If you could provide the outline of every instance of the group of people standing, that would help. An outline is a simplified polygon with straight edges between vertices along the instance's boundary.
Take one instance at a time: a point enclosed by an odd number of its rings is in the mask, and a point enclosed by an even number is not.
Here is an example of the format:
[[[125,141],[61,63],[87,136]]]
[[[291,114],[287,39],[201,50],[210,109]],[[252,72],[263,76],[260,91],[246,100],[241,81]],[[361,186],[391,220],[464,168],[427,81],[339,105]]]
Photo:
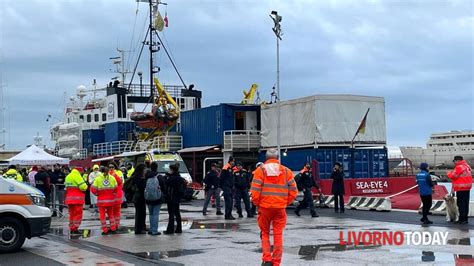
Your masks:
[[[124,176],[122,172],[116,169],[115,163],[111,163],[107,166],[102,166],[94,165],[93,172],[89,175],[90,191],[97,207],[99,212],[100,221],[103,235],[114,234],[119,226],[121,218],[121,209],[123,193]],[[83,168],[76,166],[66,178],[65,182],[66,190],[65,202],[69,210],[69,228],[71,234],[79,234],[78,230],[82,220],[83,212],[83,206],[85,202],[85,193],[89,186],[83,178]],[[107,217],[109,221],[109,225],[107,225]]]
[[[179,172],[180,165],[178,162],[170,164],[168,173],[164,175],[158,173],[158,162],[152,162],[148,171],[145,164],[138,164],[134,174],[131,178],[129,186],[133,192],[132,199],[135,206],[135,234],[144,234],[146,230],[146,207],[149,211],[150,227],[148,234],[153,235],[158,235],[162,234],[158,230],[159,216],[162,204],[166,203],[169,216],[167,229],[162,233],[167,234],[182,233],[182,228],[180,208],[180,203],[184,195],[187,184],[184,178],[182,178]]]
[[[459,214],[458,224],[468,224],[468,220],[470,196],[470,191],[472,188],[472,170],[468,163],[464,160],[462,156],[455,156],[453,160],[455,167],[453,171],[447,172],[447,176],[452,182],[451,194],[456,194],[456,201]],[[422,217],[420,220],[425,226],[434,223],[427,218],[432,205],[432,195],[434,191],[434,184],[431,177],[428,163],[421,163],[419,167],[420,171],[416,176],[416,180],[419,188],[419,192],[422,204]]]
[[[249,191],[252,181],[252,177],[248,171],[244,169],[241,163],[236,164],[234,158],[230,157],[227,164],[219,171],[216,164],[211,164],[211,170],[206,175],[203,181],[206,196],[202,212],[204,216],[207,215],[207,209],[212,197],[214,198],[216,203],[217,215],[225,215],[225,220],[234,220],[236,219],[232,214],[233,207],[236,206],[238,217],[243,218],[242,202],[243,200],[246,213],[248,218],[254,217],[255,211],[255,206],[251,206],[250,202]],[[221,189],[223,193],[225,204],[225,213],[221,213],[220,196]]]
[[[181,225],[180,202],[186,187],[186,181],[179,175],[179,163],[169,164],[169,172],[165,175],[159,175],[158,170],[158,162],[152,162],[148,168],[144,163],[140,163],[131,171],[126,174],[119,170],[115,162],[111,162],[106,166],[93,165],[93,170],[88,177],[90,184],[91,200],[98,209],[103,235],[116,234],[121,222],[121,209],[123,201],[128,198],[135,205],[135,234],[146,234],[146,210],[148,206],[150,226],[147,234],[154,235],[160,235],[158,228],[160,210],[163,203],[167,204],[169,216],[169,222],[165,234],[182,233]],[[82,220],[85,193],[88,188],[88,183],[83,179],[83,168],[77,167],[66,177],[66,203],[69,209],[69,228],[71,234],[77,234]],[[177,225],[175,230],[175,220]]]

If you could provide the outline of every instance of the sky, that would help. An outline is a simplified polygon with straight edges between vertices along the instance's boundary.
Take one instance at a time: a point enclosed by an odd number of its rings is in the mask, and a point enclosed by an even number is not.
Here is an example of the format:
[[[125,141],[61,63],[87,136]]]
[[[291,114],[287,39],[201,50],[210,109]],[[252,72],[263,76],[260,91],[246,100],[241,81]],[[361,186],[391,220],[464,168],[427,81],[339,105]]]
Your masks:
[[[276,42],[269,13],[276,9],[282,17],[283,39],[280,44],[280,64],[281,100],[290,99],[317,94],[353,94],[385,97],[386,106],[387,140],[389,146],[424,146],[431,133],[474,128],[474,1],[448,0],[411,1],[407,0],[319,0],[315,1],[185,0],[167,0],[168,5],[160,7],[160,11],[168,15],[169,25],[162,34],[186,83],[203,91],[203,105],[212,105],[221,102],[240,102],[243,89],[248,89],[253,82],[259,85],[261,98],[269,100],[271,91],[276,79]],[[94,78],[102,86],[116,75],[109,70],[113,67],[108,58],[116,55],[116,47],[131,51],[127,65],[132,67],[140,47],[140,41],[146,29],[147,4],[138,4],[133,0],[36,0],[24,1],[0,0],[0,70],[5,106],[6,149],[21,149],[33,142],[33,138],[38,132],[47,141],[49,127],[60,120],[67,98],[74,94],[78,85],[90,87]],[[180,84],[164,53],[160,52],[158,58],[161,71],[158,76],[165,84]],[[138,68],[146,73],[146,64],[142,63]],[[54,117],[46,122],[49,113]]]

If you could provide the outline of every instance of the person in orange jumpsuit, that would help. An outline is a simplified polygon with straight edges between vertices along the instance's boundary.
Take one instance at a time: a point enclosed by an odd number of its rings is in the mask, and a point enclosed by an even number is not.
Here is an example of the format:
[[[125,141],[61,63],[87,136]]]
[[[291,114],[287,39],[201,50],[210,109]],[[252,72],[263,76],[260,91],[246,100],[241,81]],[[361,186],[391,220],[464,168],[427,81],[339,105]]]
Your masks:
[[[114,177],[109,175],[109,169],[106,167],[101,167],[101,174],[97,176],[93,183],[91,187],[91,192],[97,196],[97,204],[99,211],[100,220],[102,229],[102,235],[106,235],[110,233],[115,233],[117,228],[115,222],[114,212],[114,208],[116,201],[116,196],[118,188],[116,180]],[[106,219],[106,213],[109,220],[110,226],[110,230],[107,226]]]
[[[83,179],[81,174],[84,170],[80,167],[77,167],[70,172],[66,177],[65,182],[65,187],[66,193],[65,198],[65,202],[68,206],[69,214],[69,228],[71,234],[81,234],[78,230],[82,221],[83,211],[83,207],[85,200],[85,192],[87,189],[87,185]]]
[[[267,161],[256,169],[254,175],[251,188],[252,194],[252,201],[258,208],[258,224],[261,231],[262,251],[262,265],[272,265],[276,266],[280,265],[283,253],[283,231],[286,225],[286,207],[294,201],[298,192],[292,171],[279,163],[278,159],[279,155],[277,149],[269,149],[266,154]],[[274,239],[273,250],[273,254],[271,253],[270,236],[270,225],[273,224],[273,233]]]
[[[117,169],[117,165],[113,162],[112,162],[110,163],[109,164],[109,175],[114,177],[117,183],[118,189],[117,187],[116,201],[114,207],[113,206],[114,212],[115,224],[117,228],[119,228],[121,220],[121,210],[123,195],[123,182],[124,184],[123,174],[122,176],[118,173]]]

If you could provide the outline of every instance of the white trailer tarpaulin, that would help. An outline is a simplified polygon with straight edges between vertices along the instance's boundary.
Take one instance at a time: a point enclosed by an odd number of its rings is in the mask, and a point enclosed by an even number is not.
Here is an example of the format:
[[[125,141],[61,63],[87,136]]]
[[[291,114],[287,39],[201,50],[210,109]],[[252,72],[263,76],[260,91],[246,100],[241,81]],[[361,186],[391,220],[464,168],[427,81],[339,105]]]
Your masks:
[[[360,134],[355,138],[355,143],[373,144],[382,145],[386,144],[385,103],[383,97],[379,97],[344,95],[318,95],[287,101],[281,101],[281,146],[293,147],[296,146],[349,144],[354,136],[368,108],[371,108],[367,117],[365,134]],[[261,113],[262,131],[262,147],[277,147],[277,123],[278,113],[275,103],[262,109]]]

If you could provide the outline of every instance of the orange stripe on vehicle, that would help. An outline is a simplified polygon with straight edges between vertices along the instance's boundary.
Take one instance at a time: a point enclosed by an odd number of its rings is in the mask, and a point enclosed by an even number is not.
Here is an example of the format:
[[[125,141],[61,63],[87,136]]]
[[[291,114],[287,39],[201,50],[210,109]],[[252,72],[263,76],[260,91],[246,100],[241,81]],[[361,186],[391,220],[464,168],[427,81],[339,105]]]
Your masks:
[[[32,204],[31,200],[26,196],[28,195],[20,194],[0,194],[0,205],[12,204],[15,205],[32,205]]]

